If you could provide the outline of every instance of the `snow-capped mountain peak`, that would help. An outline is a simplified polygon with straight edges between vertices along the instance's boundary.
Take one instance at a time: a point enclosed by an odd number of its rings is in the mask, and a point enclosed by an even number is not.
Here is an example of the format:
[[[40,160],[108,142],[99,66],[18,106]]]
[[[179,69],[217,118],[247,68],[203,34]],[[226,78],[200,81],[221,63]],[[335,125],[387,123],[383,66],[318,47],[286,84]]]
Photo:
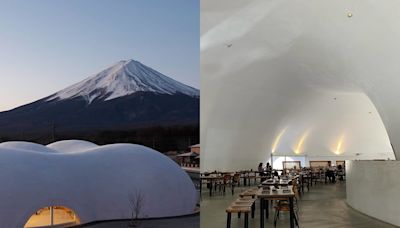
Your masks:
[[[57,100],[64,100],[79,97],[83,97],[90,103],[96,99],[109,100],[128,95],[141,91],[148,92],[152,92],[160,94],[175,94],[180,93],[195,97],[199,97],[199,90],[186,85],[166,76],[155,70],[135,60],[124,60],[118,62],[110,67],[82,81],[56,93],[50,96],[46,101]]]

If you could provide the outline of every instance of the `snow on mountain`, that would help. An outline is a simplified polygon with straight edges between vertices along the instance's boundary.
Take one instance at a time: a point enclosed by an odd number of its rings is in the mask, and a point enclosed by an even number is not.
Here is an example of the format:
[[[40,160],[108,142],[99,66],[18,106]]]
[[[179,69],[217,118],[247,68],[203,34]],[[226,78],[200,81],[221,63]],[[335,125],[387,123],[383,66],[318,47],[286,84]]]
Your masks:
[[[90,104],[94,99],[110,100],[132,94],[139,91],[152,92],[162,94],[173,94],[180,93],[195,97],[199,97],[199,90],[186,85],[166,76],[151,68],[135,60],[123,60],[93,76],[88,78],[83,81],[73,85],[50,96],[46,101],[69,99],[79,97],[84,97]]]

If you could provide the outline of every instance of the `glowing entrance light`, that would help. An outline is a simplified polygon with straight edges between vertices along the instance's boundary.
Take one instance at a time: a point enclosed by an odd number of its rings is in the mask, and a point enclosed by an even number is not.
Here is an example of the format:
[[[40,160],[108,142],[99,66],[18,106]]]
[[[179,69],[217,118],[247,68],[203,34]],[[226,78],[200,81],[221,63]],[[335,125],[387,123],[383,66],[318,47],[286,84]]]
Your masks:
[[[273,153],[275,152],[278,146],[281,139],[287,128],[287,127],[283,129],[276,137],[274,141],[272,146],[271,151]]]
[[[302,151],[304,143],[309,133],[307,130],[302,136],[298,142],[296,147],[294,151],[295,154],[300,154]]]
[[[337,142],[336,150],[333,152],[338,155],[339,155],[343,153],[342,148],[343,143],[344,139],[344,135],[342,135],[339,139],[338,144]]]
[[[53,227],[53,226],[60,227],[68,227],[78,225],[80,224],[80,220],[76,214],[73,210],[66,207],[60,206],[51,206],[43,208],[36,211],[29,219],[26,223],[24,227],[26,228]]]

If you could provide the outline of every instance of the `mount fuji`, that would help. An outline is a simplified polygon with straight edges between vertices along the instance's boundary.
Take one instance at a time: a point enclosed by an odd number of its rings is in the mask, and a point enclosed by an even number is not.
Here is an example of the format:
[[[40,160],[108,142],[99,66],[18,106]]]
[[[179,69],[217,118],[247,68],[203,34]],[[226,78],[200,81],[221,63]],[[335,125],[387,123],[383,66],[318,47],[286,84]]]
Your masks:
[[[64,100],[78,97],[82,97],[90,103],[97,99],[103,101],[110,100],[139,92],[150,92],[158,94],[169,94],[167,95],[182,94],[194,97],[199,97],[199,91],[172,79],[137,61],[133,60],[123,60],[95,75],[81,82],[71,86],[49,97],[46,101],[59,100]]]
[[[99,130],[124,130],[147,127],[181,125],[199,125],[199,90],[179,82],[135,60],[120,61],[104,70],[84,80],[47,97],[9,111],[0,112],[0,122],[1,136],[5,132],[9,134],[39,133],[48,132],[49,128],[56,127],[58,132],[76,132]]]

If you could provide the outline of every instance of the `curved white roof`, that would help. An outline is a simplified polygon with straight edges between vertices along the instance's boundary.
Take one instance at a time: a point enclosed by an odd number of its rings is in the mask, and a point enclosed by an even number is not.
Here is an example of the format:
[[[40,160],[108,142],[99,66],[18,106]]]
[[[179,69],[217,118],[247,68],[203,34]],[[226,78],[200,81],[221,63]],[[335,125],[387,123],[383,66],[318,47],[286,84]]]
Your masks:
[[[80,219],[81,223],[103,220],[124,219],[130,218],[131,212],[131,198],[139,192],[143,197],[143,204],[139,216],[143,218],[153,218],[186,215],[194,212],[197,201],[197,194],[191,179],[180,167],[167,157],[156,151],[143,146],[131,144],[115,144],[95,147],[91,149],[74,153],[70,150],[53,153],[42,153],[47,150],[51,151],[59,146],[70,144],[79,150],[93,144],[88,142],[76,141],[54,143],[51,149],[43,146],[31,144],[30,150],[21,149],[21,145],[29,145],[23,142],[0,144],[0,227],[23,227],[29,218],[36,210],[48,206],[64,206],[73,209]]]
[[[34,143],[29,142],[17,141],[9,141],[11,142],[6,142],[0,143],[0,148],[5,149],[15,149],[19,150],[35,152],[44,153],[57,153],[58,151],[52,149],[42,145]]]
[[[201,57],[202,79],[201,120],[202,170],[254,168],[258,163],[268,159],[272,151],[281,154],[294,155],[298,150],[300,155],[335,155],[336,149],[342,140],[341,155],[351,159],[395,158],[390,143],[392,143],[400,158],[400,106],[397,101],[400,96],[400,44],[399,1],[388,0],[384,3],[370,0],[362,1],[335,0],[285,1],[272,0],[236,1],[223,0],[219,1],[206,0],[202,2],[201,35]]]
[[[58,152],[65,153],[71,153],[82,152],[87,150],[94,149],[99,147],[98,145],[91,142],[80,140],[62,140],[64,141],[60,141],[49,144],[47,147],[53,149]]]

